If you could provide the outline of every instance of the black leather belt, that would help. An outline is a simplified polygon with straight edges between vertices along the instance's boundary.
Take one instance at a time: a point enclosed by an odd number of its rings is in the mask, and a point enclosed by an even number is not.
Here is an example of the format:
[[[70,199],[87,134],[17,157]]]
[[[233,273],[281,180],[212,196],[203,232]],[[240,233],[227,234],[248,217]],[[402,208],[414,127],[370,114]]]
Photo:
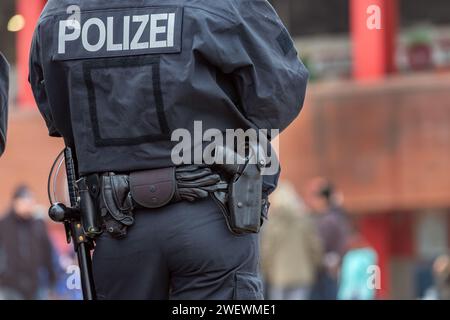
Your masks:
[[[174,202],[185,201],[191,202],[212,196],[223,213],[230,231],[235,234],[258,233],[262,224],[263,217],[267,215],[268,204],[267,199],[262,199],[262,182],[261,169],[263,164],[254,164],[247,158],[245,165],[216,165],[212,168],[207,166],[195,165],[148,170],[133,172],[128,175],[124,174],[109,173],[97,174],[87,177],[89,193],[96,198],[101,216],[102,228],[114,237],[119,238],[124,237],[127,233],[127,229],[134,224],[134,209],[139,208],[153,209],[162,207]],[[99,226],[92,226],[94,231]]]
[[[126,235],[127,228],[134,224],[134,209],[139,208],[153,209],[162,207],[174,202],[185,201],[191,202],[209,197],[211,193],[220,191],[227,192],[228,185],[217,172],[216,174],[210,167],[193,165],[191,166],[173,167],[158,169],[133,172],[129,175],[112,173],[112,172],[91,175],[86,178],[90,190],[96,190],[100,192],[90,193],[96,198],[103,223],[103,229],[112,235],[119,238]]]

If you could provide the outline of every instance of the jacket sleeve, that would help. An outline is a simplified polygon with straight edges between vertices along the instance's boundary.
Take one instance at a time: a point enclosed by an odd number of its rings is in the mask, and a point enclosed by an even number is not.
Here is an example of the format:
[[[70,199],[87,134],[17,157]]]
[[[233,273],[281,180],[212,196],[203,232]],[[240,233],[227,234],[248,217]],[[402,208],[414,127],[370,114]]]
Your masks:
[[[272,6],[265,0],[249,0],[245,1],[236,1],[234,6],[233,23],[222,20],[223,26],[217,25],[207,34],[210,51],[208,53],[213,60],[224,73],[233,75],[238,93],[240,97],[240,108],[243,112],[245,117],[253,123],[258,129],[276,129],[283,130],[298,116],[304,101],[308,75],[308,71],[299,59],[291,37]]]
[[[45,83],[42,65],[41,54],[39,42],[39,37],[38,26],[34,34],[31,47],[29,65],[29,80],[33,93],[35,100],[40,111],[45,121],[49,131],[49,135],[55,137],[61,137],[61,136],[55,126],[53,119],[45,85]]]
[[[5,149],[6,143],[7,132],[8,110],[8,102],[9,80],[9,65],[4,57],[0,52],[0,156],[2,155]]]

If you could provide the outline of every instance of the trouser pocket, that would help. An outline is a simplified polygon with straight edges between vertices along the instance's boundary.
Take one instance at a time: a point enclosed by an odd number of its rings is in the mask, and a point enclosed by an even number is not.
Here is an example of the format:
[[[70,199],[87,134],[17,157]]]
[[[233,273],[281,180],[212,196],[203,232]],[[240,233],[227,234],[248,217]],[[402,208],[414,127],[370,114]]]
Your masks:
[[[262,282],[258,274],[253,273],[241,272],[236,272],[235,277],[234,300],[264,300],[263,293],[263,289]]]

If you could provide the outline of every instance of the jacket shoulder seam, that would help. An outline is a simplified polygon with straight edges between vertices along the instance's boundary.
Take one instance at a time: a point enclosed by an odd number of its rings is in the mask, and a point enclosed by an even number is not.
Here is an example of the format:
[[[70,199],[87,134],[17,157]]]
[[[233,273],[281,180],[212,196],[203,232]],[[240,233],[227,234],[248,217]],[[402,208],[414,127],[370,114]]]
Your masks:
[[[232,19],[231,18],[219,13],[212,10],[204,9],[206,8],[199,7],[192,5],[185,5],[184,7],[186,8],[195,9],[206,12],[221,18],[227,21],[232,23],[236,23],[236,21]]]

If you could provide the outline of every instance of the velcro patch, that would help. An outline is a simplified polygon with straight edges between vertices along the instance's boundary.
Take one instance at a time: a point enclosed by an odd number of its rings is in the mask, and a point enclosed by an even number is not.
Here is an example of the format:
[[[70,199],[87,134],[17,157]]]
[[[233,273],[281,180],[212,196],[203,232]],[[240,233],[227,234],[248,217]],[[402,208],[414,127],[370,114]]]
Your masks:
[[[132,8],[81,12],[79,16],[75,17],[57,16],[55,24],[55,38],[58,42],[55,46],[56,51],[53,56],[53,60],[66,60],[109,57],[129,56],[147,54],[177,53],[181,51],[183,7],[149,7],[147,8]]]

